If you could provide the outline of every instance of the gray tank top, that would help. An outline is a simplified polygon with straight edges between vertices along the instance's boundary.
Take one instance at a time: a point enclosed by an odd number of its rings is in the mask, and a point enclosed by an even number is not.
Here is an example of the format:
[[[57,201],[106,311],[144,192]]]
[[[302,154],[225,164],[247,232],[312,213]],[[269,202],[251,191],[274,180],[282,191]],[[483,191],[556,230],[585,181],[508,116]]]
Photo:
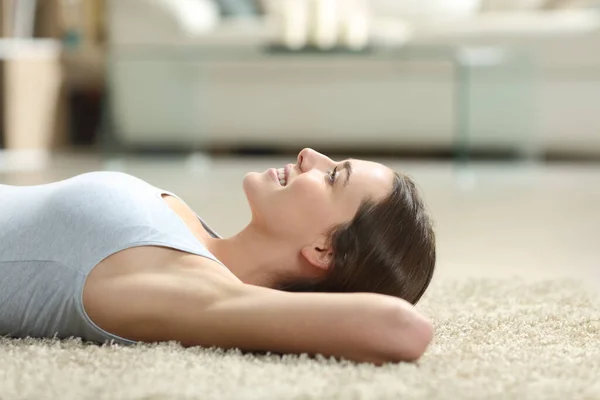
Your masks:
[[[91,320],[83,308],[82,296],[85,280],[92,269],[105,258],[124,249],[147,245],[163,246],[209,258],[224,266],[200,243],[181,219],[162,198],[162,194],[176,195],[153,186],[139,178],[120,172],[101,171],[88,173],[54,183],[32,186],[16,186],[0,185],[0,335],[15,337],[79,337],[85,340],[100,342],[112,341],[123,344],[132,344],[136,342],[112,334],[102,329]],[[219,238],[218,234],[197,217],[211,236]]]

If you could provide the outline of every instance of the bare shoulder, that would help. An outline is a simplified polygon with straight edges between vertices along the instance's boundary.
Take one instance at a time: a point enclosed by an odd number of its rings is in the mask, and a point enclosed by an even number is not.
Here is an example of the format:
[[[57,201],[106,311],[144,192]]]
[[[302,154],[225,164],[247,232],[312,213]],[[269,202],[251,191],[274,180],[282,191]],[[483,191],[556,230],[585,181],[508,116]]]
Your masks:
[[[407,303],[392,297],[367,293],[289,293],[267,288],[244,284],[219,269],[224,267],[215,262],[201,262],[209,267],[203,269],[180,267],[123,276],[113,282],[104,290],[111,290],[104,308],[113,310],[113,314],[97,315],[91,319],[110,332],[134,340],[150,342],[177,340],[186,346],[199,345],[209,347],[237,348],[253,351],[269,351],[285,353],[318,353],[363,361],[377,362],[418,358],[431,339],[430,324]]]

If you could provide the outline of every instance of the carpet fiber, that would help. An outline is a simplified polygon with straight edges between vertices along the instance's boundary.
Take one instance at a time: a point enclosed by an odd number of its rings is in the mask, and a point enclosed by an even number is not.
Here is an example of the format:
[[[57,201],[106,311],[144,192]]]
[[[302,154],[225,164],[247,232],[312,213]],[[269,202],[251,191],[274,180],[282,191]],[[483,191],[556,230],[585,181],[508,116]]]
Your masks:
[[[419,307],[433,319],[436,329],[434,342],[418,363],[387,364],[381,367],[317,357],[243,354],[239,351],[195,348],[184,349],[175,343],[129,347],[88,345],[78,340],[0,339],[0,399],[204,399],[459,399],[463,398],[482,399],[600,399],[600,316],[598,300],[574,281],[552,280],[537,282],[480,279],[476,280],[434,282]]]

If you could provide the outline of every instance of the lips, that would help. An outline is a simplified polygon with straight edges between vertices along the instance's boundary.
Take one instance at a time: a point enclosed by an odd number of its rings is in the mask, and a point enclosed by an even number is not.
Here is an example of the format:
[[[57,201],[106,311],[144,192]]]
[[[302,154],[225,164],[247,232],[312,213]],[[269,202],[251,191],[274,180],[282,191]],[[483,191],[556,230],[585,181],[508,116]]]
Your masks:
[[[290,171],[293,166],[291,165],[293,164],[288,164],[284,167],[285,175],[286,186],[289,185],[290,181],[289,182],[290,175]]]
[[[290,171],[293,167],[293,164],[288,164],[281,168],[271,168],[267,171],[282,187],[290,185],[289,184],[290,175]],[[279,177],[279,175],[282,169],[283,169],[284,177],[285,181],[285,185],[281,185]]]
[[[269,169],[270,174],[279,184],[279,179],[277,170],[275,168],[271,168],[272,169]]]

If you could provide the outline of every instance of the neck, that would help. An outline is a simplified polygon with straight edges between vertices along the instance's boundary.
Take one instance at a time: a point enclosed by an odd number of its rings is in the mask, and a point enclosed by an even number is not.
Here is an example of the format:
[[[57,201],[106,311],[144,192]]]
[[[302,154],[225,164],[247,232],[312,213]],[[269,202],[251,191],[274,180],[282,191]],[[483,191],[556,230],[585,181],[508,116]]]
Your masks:
[[[211,238],[206,244],[208,250],[218,259],[239,279],[244,283],[264,287],[277,288],[286,276],[294,276],[296,267],[292,264],[297,264],[297,259],[289,255],[293,253],[283,242],[279,243],[271,237],[255,229],[250,225],[234,236],[224,239],[217,239]]]

